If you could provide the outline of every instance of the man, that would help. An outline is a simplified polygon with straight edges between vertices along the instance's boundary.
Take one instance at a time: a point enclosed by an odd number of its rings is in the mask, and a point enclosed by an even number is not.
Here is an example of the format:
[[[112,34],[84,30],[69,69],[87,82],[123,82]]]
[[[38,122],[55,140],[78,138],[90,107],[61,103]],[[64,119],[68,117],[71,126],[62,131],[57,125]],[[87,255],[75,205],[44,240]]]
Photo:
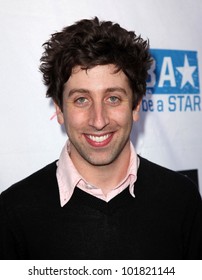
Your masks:
[[[0,253],[2,259],[197,259],[201,258],[202,232],[202,206],[200,196],[194,184],[183,176],[167,169],[156,165],[137,155],[130,139],[132,124],[137,121],[141,101],[146,89],[147,72],[151,64],[148,42],[130,32],[111,22],[100,22],[97,17],[91,20],[82,20],[53,35],[44,45],[45,51],[42,57],[40,69],[47,87],[47,96],[52,98],[55,104],[58,122],[65,125],[68,138],[59,159],[6,190],[1,195],[0,229],[1,233],[0,240],[1,244]]]

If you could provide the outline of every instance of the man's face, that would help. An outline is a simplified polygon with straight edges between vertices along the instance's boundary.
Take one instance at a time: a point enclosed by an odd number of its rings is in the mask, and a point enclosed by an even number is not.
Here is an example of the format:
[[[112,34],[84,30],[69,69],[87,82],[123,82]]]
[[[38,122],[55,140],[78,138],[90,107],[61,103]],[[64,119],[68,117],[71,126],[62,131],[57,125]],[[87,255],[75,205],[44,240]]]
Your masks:
[[[130,151],[130,136],[133,120],[137,120],[137,115],[132,110],[132,92],[126,75],[121,71],[115,73],[115,65],[105,65],[103,66],[97,66],[88,70],[82,70],[79,66],[74,68],[71,76],[64,86],[63,99],[63,112],[56,106],[59,123],[65,125],[66,131],[70,141],[70,155],[74,163],[80,161],[96,166],[100,166],[109,165],[121,157],[123,153]]]

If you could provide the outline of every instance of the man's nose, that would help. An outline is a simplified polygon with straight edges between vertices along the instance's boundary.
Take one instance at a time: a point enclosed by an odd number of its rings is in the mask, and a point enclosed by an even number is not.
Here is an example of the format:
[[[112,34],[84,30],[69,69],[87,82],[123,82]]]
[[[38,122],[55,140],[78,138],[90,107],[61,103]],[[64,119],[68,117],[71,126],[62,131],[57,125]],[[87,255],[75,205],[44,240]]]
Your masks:
[[[107,110],[106,105],[100,102],[97,102],[93,104],[94,105],[90,108],[89,117],[89,125],[97,130],[101,130],[105,128],[109,123],[109,118]]]

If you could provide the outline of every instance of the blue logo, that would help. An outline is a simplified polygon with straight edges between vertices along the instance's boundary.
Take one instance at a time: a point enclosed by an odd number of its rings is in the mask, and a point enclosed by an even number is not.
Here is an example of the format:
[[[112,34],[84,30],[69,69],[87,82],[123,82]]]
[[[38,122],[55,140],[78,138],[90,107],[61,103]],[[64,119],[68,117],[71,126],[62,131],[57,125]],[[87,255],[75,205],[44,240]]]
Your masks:
[[[153,58],[153,63],[148,72],[147,88],[146,97],[142,101],[142,111],[161,112],[167,111],[170,112],[178,112],[201,111],[201,103],[199,79],[199,74],[197,53],[196,51],[174,50],[152,49],[150,51]]]
[[[149,71],[149,78],[147,82],[147,87],[148,91],[154,94],[200,94],[199,81],[199,76],[198,65],[197,52],[195,51],[169,50],[151,49],[151,54],[154,60],[153,64]]]

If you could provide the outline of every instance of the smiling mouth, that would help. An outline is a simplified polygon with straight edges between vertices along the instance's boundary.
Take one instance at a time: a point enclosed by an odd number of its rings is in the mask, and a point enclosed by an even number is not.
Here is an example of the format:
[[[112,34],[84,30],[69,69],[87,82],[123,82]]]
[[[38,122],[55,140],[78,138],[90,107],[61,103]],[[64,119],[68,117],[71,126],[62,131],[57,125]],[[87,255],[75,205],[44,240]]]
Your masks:
[[[95,135],[85,134],[85,137],[88,142],[89,143],[93,146],[99,146],[99,147],[107,145],[111,140],[113,136],[113,133],[109,133],[111,134],[99,135],[101,136]]]
[[[90,137],[88,138],[95,142],[100,143],[104,141],[109,138],[110,135],[108,134],[101,136],[88,135],[87,137]]]

